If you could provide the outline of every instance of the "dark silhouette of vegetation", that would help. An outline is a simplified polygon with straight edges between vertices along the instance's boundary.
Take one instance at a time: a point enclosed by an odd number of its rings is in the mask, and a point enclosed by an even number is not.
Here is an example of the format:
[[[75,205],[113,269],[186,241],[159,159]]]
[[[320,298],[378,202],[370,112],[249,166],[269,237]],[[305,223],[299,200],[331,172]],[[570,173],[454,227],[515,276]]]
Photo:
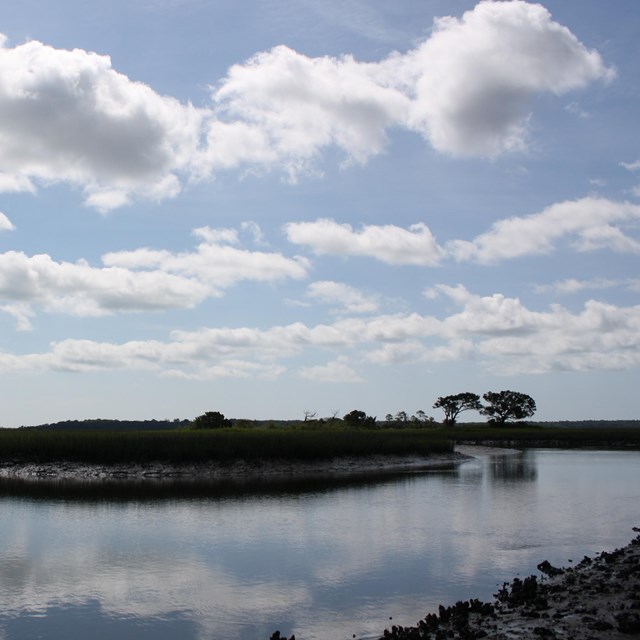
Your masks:
[[[600,447],[613,450],[620,449],[640,450],[640,421],[597,421],[595,425],[585,426],[585,422],[576,422],[575,426],[569,421],[560,426],[556,423],[537,423],[525,422],[518,425],[479,422],[459,424],[455,429],[440,429],[435,432],[445,433],[456,443],[524,448],[533,447],[563,448]]]
[[[460,413],[470,410],[475,410],[479,411],[483,408],[480,402],[480,398],[477,394],[469,392],[465,392],[438,398],[432,408],[441,408],[444,412],[445,417],[443,423],[450,426],[454,425]]]
[[[374,455],[428,455],[435,452],[451,452],[453,445],[451,439],[432,430],[404,430],[380,429],[370,430],[342,428],[336,429],[303,429],[263,428],[241,429],[235,428],[162,431],[129,431],[75,430],[71,431],[20,429],[0,429],[0,461],[6,464],[61,462],[112,464],[164,462],[179,464],[207,463],[213,461],[232,465],[236,460],[253,461],[267,461],[277,459],[312,461],[326,460],[342,456],[363,457]]]
[[[385,421],[381,426],[393,428],[422,428],[428,426],[432,426],[436,424],[434,419],[421,410],[417,410],[416,413],[410,416],[404,411],[399,411],[394,415],[390,413],[385,416]]]
[[[365,412],[358,410],[354,410],[344,416],[343,417],[343,421],[349,428],[364,428],[371,429],[377,427],[376,417],[367,416]]]
[[[125,420],[103,419],[69,420],[26,427],[21,427],[27,429],[36,429],[59,430],[71,431],[72,430],[102,430],[106,431],[127,430],[151,430],[155,431],[160,430],[172,430],[184,428],[190,425],[191,421],[186,419],[176,419],[172,420],[158,420],[154,419],[150,420]]]
[[[483,395],[484,400],[489,404],[481,408],[480,414],[490,416],[489,422],[504,425],[507,421],[514,420],[523,420],[533,416],[536,410],[536,403],[529,395],[511,390],[505,390],[498,392],[488,392]]]
[[[227,428],[232,426],[232,422],[226,418],[222,413],[215,411],[207,412],[197,417],[192,421],[191,425],[193,429],[218,429]]]

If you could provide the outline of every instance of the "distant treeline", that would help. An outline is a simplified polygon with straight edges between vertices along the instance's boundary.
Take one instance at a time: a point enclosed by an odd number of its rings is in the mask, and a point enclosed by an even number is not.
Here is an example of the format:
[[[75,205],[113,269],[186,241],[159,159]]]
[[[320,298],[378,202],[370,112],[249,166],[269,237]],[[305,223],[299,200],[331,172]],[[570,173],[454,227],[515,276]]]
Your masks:
[[[579,421],[551,421],[537,422],[536,424],[546,428],[574,428],[583,429],[596,428],[600,429],[605,428],[640,428],[640,420],[583,420]]]
[[[38,429],[61,430],[69,431],[72,430],[141,431],[174,430],[187,427],[191,424],[190,420],[182,419],[167,420],[124,420],[102,419],[88,419],[86,420],[69,420],[26,427],[21,427],[27,429]]]
[[[123,420],[103,419],[69,420],[32,426],[21,427],[25,429],[73,430],[136,431],[150,431],[183,429],[192,426],[192,420],[176,418],[172,420]],[[577,421],[532,421],[519,423],[523,426],[537,426],[545,428],[579,429],[640,428],[640,420],[579,420]],[[311,429],[334,425],[341,421],[336,419],[323,421],[283,420],[270,420],[230,419],[231,425],[237,428],[269,428],[273,429],[302,428]],[[398,427],[397,422],[379,421],[378,427],[391,426]],[[485,423],[477,423],[459,423],[456,428],[485,425]],[[408,420],[403,426],[410,427],[416,426]],[[425,426],[438,427],[438,423],[430,422]]]

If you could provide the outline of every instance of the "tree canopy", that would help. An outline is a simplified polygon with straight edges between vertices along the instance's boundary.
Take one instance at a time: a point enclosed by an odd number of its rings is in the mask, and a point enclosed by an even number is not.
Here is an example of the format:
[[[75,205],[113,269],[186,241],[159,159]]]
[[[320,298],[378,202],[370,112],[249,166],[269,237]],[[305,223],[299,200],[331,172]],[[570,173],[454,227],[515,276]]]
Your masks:
[[[484,415],[490,416],[489,422],[503,424],[510,420],[522,420],[532,416],[536,410],[536,403],[529,395],[511,390],[505,390],[498,392],[488,392],[483,395],[484,399],[488,404],[481,409],[480,413]]]
[[[457,418],[461,412],[469,410],[475,410],[480,411],[482,408],[479,395],[469,392],[464,392],[458,394],[440,397],[434,402],[433,408],[439,408],[443,409],[445,417],[444,424],[451,425],[455,424]]]
[[[217,411],[209,411],[195,418],[192,422],[192,427],[195,429],[218,429],[232,426],[231,421],[225,418],[223,414]]]
[[[343,420],[349,427],[364,428],[374,428],[376,425],[376,418],[371,416],[367,416],[365,412],[358,410],[354,410],[343,416]]]

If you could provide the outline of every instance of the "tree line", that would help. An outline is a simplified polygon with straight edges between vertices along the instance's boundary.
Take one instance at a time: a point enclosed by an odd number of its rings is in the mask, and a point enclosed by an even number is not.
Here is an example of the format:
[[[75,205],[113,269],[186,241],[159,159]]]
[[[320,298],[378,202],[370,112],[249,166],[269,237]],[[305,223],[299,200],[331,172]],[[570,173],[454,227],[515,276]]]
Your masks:
[[[482,397],[486,404],[481,403],[480,395],[470,392],[465,392],[446,396],[438,397],[432,408],[442,409],[444,413],[443,423],[446,427],[455,425],[460,414],[466,411],[473,410],[488,418],[489,423],[503,425],[507,422],[527,419],[536,412],[536,404],[532,397],[526,394],[510,390],[504,390],[497,392],[487,392]],[[354,409],[339,419],[337,410],[328,418],[316,419],[316,411],[305,410],[303,423],[309,426],[342,423],[351,428],[378,428],[383,426],[399,428],[433,426],[437,421],[421,410],[410,416],[404,410],[394,414],[386,414],[384,422],[378,421],[377,417],[368,415],[362,410]],[[192,429],[212,429],[229,427],[237,425],[239,421],[228,420],[221,412],[210,411],[194,419],[191,424]]]

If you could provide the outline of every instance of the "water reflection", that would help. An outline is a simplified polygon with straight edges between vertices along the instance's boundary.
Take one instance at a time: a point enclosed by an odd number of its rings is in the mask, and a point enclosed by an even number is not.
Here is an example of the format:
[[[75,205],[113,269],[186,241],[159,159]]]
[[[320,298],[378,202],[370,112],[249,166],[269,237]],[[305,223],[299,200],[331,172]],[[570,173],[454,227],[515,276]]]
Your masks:
[[[447,469],[400,475],[263,480],[218,483],[104,481],[99,483],[0,481],[0,639],[5,640],[81,637],[130,639],[153,638],[266,640],[275,628],[304,640],[376,637],[388,623],[411,624],[439,604],[470,597],[490,597],[499,583],[547,558],[554,564],[627,541],[636,522],[640,483],[640,453],[534,452],[507,458],[481,458]]]
[[[459,464],[443,463],[431,469],[400,471],[364,471],[357,473],[344,473],[293,475],[272,475],[201,480],[190,478],[141,479],[131,480],[125,478],[109,479],[75,479],[0,477],[0,498],[20,498],[46,502],[57,501],[67,502],[74,501],[90,503],[103,502],[155,502],[167,500],[222,500],[246,497],[276,497],[334,492],[352,488],[367,488],[404,481],[411,477],[424,474],[454,476],[459,472]]]
[[[6,619],[3,624],[4,636],[8,639],[28,639],[45,638],[54,640],[72,637],[77,638],[92,638],[92,640],[134,639],[143,640],[173,640],[186,637],[198,637],[197,624],[193,619],[192,612],[170,612],[161,617],[140,619],[130,615],[112,615],[104,611],[100,602],[96,600],[90,600],[81,603],[67,604],[58,603],[52,604],[41,611],[20,611],[16,616]]]
[[[537,478],[537,470],[535,460],[531,452],[523,452],[518,454],[497,456],[493,457],[488,468],[491,480],[497,483],[503,483],[512,484],[522,482],[535,482]]]

